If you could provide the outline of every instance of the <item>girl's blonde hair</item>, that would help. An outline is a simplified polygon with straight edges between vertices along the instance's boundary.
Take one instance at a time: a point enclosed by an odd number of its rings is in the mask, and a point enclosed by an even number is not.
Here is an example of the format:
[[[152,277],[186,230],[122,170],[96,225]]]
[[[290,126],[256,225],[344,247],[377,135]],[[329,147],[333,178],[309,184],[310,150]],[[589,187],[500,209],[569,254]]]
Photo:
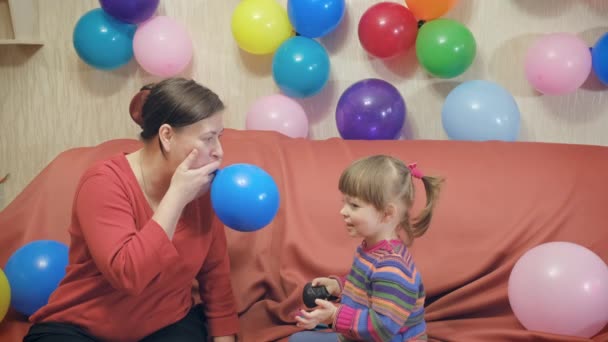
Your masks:
[[[424,175],[420,178],[423,182],[426,194],[426,205],[415,219],[410,220],[410,212],[415,196],[412,170],[399,159],[385,155],[373,155],[356,161],[343,171],[339,181],[339,190],[344,194],[364,201],[372,205],[379,211],[385,210],[389,202],[396,199],[402,200],[405,205],[405,209],[399,225],[407,236],[410,242],[424,234],[430,225],[435,205],[438,199],[443,179],[438,177]]]

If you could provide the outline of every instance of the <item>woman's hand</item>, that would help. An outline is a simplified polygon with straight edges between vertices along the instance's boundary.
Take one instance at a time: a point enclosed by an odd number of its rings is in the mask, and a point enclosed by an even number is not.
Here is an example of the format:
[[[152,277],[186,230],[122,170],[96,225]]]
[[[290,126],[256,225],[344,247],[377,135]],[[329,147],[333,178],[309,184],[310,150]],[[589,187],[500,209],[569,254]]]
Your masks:
[[[325,286],[329,294],[338,297],[340,296],[340,286],[337,280],[325,277],[319,277],[321,278],[316,278],[312,280],[312,286]]]
[[[215,161],[203,166],[199,168],[191,168],[197,156],[198,152],[195,148],[176,169],[172,177],[170,187],[168,192],[172,192],[173,195],[180,199],[181,204],[184,206],[193,200],[199,197],[208,191],[215,174],[215,171],[220,167],[220,161]]]
[[[213,342],[234,342],[236,341],[236,337],[233,335],[229,335],[231,336],[223,336],[213,337]]]
[[[301,310],[295,318],[297,322],[296,326],[306,329],[314,329],[317,325],[322,324],[331,324],[333,321],[337,312],[337,308],[335,305],[328,301],[320,299],[316,299],[315,302],[318,305],[316,309],[310,312],[304,311],[306,310]]]

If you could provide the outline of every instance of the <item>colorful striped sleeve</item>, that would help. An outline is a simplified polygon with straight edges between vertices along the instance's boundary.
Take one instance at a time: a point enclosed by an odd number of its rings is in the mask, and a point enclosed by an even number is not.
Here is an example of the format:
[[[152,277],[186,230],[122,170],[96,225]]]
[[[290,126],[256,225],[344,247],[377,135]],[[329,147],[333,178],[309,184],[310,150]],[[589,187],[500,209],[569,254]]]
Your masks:
[[[333,324],[335,330],[346,337],[353,339],[360,339],[368,341],[388,341],[398,333],[416,306],[419,295],[420,284],[415,269],[411,271],[399,256],[387,256],[373,266],[371,278],[371,285],[372,291],[370,301],[370,307],[363,309],[357,309],[343,304],[339,305]]]

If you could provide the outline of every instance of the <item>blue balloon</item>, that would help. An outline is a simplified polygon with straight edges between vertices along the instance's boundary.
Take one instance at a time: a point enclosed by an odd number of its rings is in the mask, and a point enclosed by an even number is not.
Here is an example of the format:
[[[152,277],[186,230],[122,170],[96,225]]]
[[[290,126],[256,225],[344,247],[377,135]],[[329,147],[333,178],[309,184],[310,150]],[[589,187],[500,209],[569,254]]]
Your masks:
[[[213,209],[220,220],[228,227],[238,231],[249,232],[263,228],[273,220],[278,211],[280,198],[278,188],[272,177],[264,170],[254,165],[241,163],[228,166],[217,171],[211,186],[211,200]]]
[[[330,67],[330,63],[328,54],[325,48],[318,42],[310,38],[300,36],[296,36],[287,40],[279,46],[273,58],[272,67],[273,77],[276,83],[284,94],[290,97],[301,98],[313,96],[320,92],[324,87],[329,79]]]
[[[289,19],[295,30],[302,36],[313,38],[318,38],[326,35],[335,30],[342,20],[345,13],[345,0],[289,0],[287,4],[287,8]]]
[[[598,40],[592,50],[592,63],[593,69],[598,78],[603,84],[608,85],[608,33],[606,33]]]
[[[518,137],[520,128],[520,113],[517,103],[509,92],[496,83],[482,80],[464,82],[452,90],[448,95],[442,108],[442,123],[445,131],[450,139],[457,140],[485,141],[490,140],[515,141]]]
[[[103,70],[112,70],[121,67],[129,62],[133,57],[133,39],[137,26],[117,20],[100,8],[96,8],[83,15],[78,21],[75,26],[73,34],[73,45],[78,55],[84,62],[93,67]]]
[[[25,315],[29,316],[48,303],[48,299],[51,294],[57,287],[65,275],[65,271],[68,264],[68,247],[63,243],[51,240],[38,240],[29,243],[16,250],[10,257],[4,270],[6,276],[9,282],[11,290],[11,306],[17,311]]]

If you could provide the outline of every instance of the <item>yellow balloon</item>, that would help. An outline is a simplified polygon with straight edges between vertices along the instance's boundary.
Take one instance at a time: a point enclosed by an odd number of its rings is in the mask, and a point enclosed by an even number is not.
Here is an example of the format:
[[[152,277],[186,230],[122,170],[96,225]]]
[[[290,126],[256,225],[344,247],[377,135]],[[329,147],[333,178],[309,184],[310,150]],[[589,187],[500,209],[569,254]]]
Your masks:
[[[0,269],[0,322],[3,320],[10,306],[11,294],[9,283],[2,269]]]
[[[239,3],[233,12],[231,24],[232,34],[240,48],[249,53],[259,55],[263,55],[272,53],[286,40],[293,36],[294,32],[286,10],[275,0],[244,0]]]

